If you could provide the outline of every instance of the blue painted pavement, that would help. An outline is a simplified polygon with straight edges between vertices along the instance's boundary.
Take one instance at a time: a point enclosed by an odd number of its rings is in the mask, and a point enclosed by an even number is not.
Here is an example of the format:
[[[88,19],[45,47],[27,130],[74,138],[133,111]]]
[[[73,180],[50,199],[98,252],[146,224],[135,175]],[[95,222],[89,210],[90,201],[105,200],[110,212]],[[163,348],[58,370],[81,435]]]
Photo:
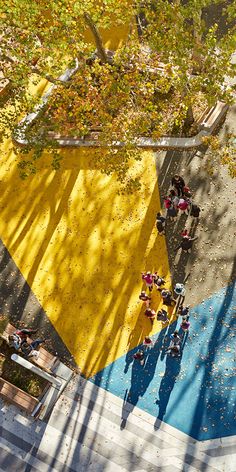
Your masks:
[[[145,363],[142,367],[138,361],[134,361],[132,356],[138,347],[134,349],[108,366],[89,380],[123,399],[138,407],[198,440],[204,440],[227,436],[236,434],[236,419],[235,396],[236,392],[235,373],[235,360],[236,292],[234,283],[221,290],[197,306],[191,309],[190,314],[191,325],[188,336],[182,332],[183,340],[182,355],[176,359],[164,354],[170,341],[170,334],[179,326],[180,321],[176,322],[153,337],[155,344],[146,356]]]

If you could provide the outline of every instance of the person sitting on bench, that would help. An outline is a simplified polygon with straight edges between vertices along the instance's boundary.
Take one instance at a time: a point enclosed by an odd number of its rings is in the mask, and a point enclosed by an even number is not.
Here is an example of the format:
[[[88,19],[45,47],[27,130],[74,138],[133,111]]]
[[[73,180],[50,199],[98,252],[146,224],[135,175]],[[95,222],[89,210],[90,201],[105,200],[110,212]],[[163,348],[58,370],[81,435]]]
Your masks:
[[[22,342],[21,347],[21,351],[24,355],[26,357],[33,357],[38,358],[39,356],[39,351],[37,350],[41,344],[45,342],[45,339],[37,339],[29,343],[26,341]]]
[[[23,328],[25,329],[18,330],[14,333],[13,334],[8,336],[8,340],[9,344],[10,347],[14,347],[17,350],[19,350],[23,342],[26,341],[28,336],[37,332],[37,329],[27,329]]]

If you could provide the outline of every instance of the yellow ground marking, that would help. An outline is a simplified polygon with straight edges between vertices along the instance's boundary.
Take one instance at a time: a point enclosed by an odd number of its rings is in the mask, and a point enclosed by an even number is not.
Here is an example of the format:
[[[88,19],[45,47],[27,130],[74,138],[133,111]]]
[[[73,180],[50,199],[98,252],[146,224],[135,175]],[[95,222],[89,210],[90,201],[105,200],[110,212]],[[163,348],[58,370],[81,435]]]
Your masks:
[[[92,375],[142,341],[145,334],[160,331],[160,324],[156,320],[152,329],[150,321],[144,317],[144,305],[137,299],[142,287],[141,270],[156,270],[170,281],[165,237],[157,235],[154,223],[156,213],[160,207],[159,195],[154,160],[151,153],[143,153],[141,162],[132,162],[132,176],[141,175],[142,189],[138,194],[123,196],[118,194],[119,186],[115,178],[102,175],[99,170],[95,170],[95,158],[91,150],[62,150],[64,157],[59,171],[51,171],[45,155],[40,164],[38,173],[25,181],[21,181],[16,164],[16,157],[10,149],[10,142],[6,142],[2,155],[2,163],[0,172],[1,192],[1,216],[0,229],[3,241],[17,265],[84,374],[88,376]],[[160,293],[154,293],[152,307],[157,308],[160,303]]]

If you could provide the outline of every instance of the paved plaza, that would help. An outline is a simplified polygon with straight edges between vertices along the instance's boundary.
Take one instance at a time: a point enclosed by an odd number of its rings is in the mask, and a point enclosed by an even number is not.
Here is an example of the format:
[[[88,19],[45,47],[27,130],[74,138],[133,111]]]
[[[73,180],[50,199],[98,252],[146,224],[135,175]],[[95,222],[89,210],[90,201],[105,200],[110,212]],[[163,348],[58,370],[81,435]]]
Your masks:
[[[26,250],[16,251],[16,258],[3,244],[1,250],[1,313],[13,314],[14,322],[32,324],[51,337],[51,348],[58,351],[61,357],[72,362],[71,345],[63,343],[63,331],[58,330],[58,326],[66,327],[71,323],[89,335],[91,324],[86,318],[87,313],[93,314],[97,334],[86,359],[86,337],[84,341],[81,365],[88,365],[87,380],[76,373],[47,421],[34,421],[14,407],[1,403],[0,471],[34,471],[92,472],[113,470],[130,471],[204,471],[236,472],[235,425],[235,313],[234,225],[234,207],[224,196],[231,194],[233,184],[223,168],[202,186],[201,177],[205,171],[198,172],[202,155],[182,154],[179,168],[179,153],[157,156],[152,179],[158,178],[161,197],[169,184],[169,175],[180,169],[189,180],[196,193],[196,198],[204,200],[205,204],[197,230],[199,238],[192,254],[180,259],[172,248],[184,224],[191,224],[190,220],[178,219],[174,226],[168,226],[166,238],[157,235],[154,226],[155,212],[161,205],[155,184],[147,214],[142,216],[145,225],[150,225],[145,262],[137,275],[130,261],[137,262],[129,253],[132,278],[128,286],[124,279],[113,297],[108,288],[106,294],[112,297],[105,312],[102,298],[96,299],[102,311],[77,311],[80,289],[87,290],[87,298],[92,308],[96,295],[95,284],[87,286],[73,274],[71,245],[63,248],[63,256],[69,253],[71,285],[70,297],[77,281],[78,289],[70,300],[70,308],[66,310],[67,294],[63,299],[63,291],[55,290],[55,300],[61,300],[60,316],[55,326],[53,314],[45,303],[48,298],[46,282],[39,293],[36,270],[33,291],[27,280],[26,265],[31,269]],[[164,354],[171,332],[180,325],[174,316],[169,328],[162,330],[156,321],[153,328],[143,315],[143,308],[136,299],[141,287],[140,272],[148,264],[170,278],[168,283],[186,279],[186,302],[191,305],[189,334],[184,341],[182,356],[176,359],[169,358]],[[132,356],[142,341],[145,334],[151,335],[155,345],[142,367],[133,361]],[[110,363],[103,351],[104,341],[102,337],[105,321],[110,330],[110,341],[118,348]],[[63,273],[57,263],[57,245],[54,254],[50,243],[52,272],[40,265],[45,280],[54,276],[57,288],[57,273]],[[76,337],[70,329],[70,341],[76,350],[81,333]],[[97,292],[110,280],[96,279]],[[216,187],[220,196],[217,212],[213,200]],[[121,311],[127,324],[123,329],[121,318],[113,319]],[[60,237],[61,225],[55,226],[55,239]],[[160,297],[154,294],[155,309],[159,307]],[[34,240],[35,228],[32,219],[30,237]],[[218,222],[217,232],[212,230],[215,216]],[[45,211],[43,204],[39,208],[38,220]],[[73,364],[80,366],[79,353]],[[82,237],[81,247],[80,251],[87,245]],[[125,262],[122,275],[126,273],[127,267]],[[83,271],[82,265],[79,272],[82,279]],[[42,240],[43,249],[48,246]],[[106,275],[111,273],[110,264]],[[45,299],[41,296],[44,287]],[[126,218],[131,221],[129,211]],[[114,313],[112,300],[116,308]]]
[[[233,437],[210,441],[198,442],[163,422],[153,429],[153,417],[136,407],[132,409],[130,405],[123,403],[121,399],[83,379],[76,377],[61,397],[54,410],[48,422],[35,422],[26,417],[13,407],[2,406],[0,411],[1,425],[0,429],[1,433],[0,451],[1,463],[0,470],[6,472],[10,470],[17,472],[97,472],[110,471],[124,472],[128,471],[145,472],[172,472],[183,471],[196,472],[200,471],[209,472],[235,472],[235,441]],[[121,411],[129,417],[124,430],[121,423]]]

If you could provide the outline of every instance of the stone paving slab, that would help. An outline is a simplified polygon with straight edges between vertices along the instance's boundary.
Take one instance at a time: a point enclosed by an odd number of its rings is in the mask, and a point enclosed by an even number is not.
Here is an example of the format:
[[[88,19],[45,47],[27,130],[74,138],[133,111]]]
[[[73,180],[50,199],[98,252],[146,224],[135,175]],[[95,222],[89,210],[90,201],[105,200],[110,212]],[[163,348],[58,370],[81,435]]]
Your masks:
[[[136,407],[132,411],[127,421],[127,428],[121,430],[120,425],[122,417],[123,401],[116,396],[94,385],[90,382],[76,376],[63,393],[55,407],[48,422],[31,420],[12,406],[7,409],[1,402],[0,413],[1,430],[0,441],[0,467],[4,472],[8,472],[10,464],[17,472],[35,471],[48,472],[136,472],[140,471],[175,472],[179,471],[198,472],[234,472],[235,444],[227,444],[229,438],[224,439],[226,445],[216,445],[215,441],[194,442],[186,435],[164,423],[160,429],[155,430],[153,426],[153,417]],[[147,435],[142,435],[142,426]],[[135,429],[139,423],[141,429]]]

